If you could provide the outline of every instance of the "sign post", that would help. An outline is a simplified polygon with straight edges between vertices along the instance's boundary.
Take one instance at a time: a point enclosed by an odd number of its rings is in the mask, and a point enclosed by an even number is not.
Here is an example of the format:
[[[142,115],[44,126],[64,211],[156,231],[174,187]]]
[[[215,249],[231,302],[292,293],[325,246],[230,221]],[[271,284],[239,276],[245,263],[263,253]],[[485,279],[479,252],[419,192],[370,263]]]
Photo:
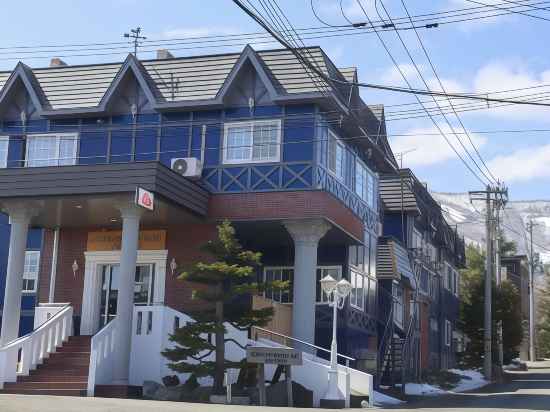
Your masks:
[[[258,364],[257,375],[258,380],[259,398],[260,406],[265,406],[266,402],[265,379],[265,364],[283,365],[285,369],[286,386],[288,407],[293,407],[293,402],[291,365],[302,365],[302,352],[289,348],[281,348],[265,347],[249,346],[247,349],[247,362]]]

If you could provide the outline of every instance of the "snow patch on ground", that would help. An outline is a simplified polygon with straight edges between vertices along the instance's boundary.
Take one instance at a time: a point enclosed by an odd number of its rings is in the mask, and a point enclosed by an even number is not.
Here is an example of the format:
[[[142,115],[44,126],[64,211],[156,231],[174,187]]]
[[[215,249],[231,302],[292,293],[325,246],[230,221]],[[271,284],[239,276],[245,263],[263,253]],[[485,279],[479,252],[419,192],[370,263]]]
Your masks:
[[[377,391],[374,391],[374,402],[375,406],[392,405],[396,405],[401,404],[406,402],[400,400],[384,394]]]
[[[456,386],[449,390],[445,390],[437,386],[423,383],[407,383],[406,386],[405,391],[407,395],[426,396],[433,396],[451,393],[464,392],[480,388],[488,384],[489,382],[485,380],[483,376],[479,371],[473,370],[465,370],[451,369],[448,371],[462,376],[462,378]]]

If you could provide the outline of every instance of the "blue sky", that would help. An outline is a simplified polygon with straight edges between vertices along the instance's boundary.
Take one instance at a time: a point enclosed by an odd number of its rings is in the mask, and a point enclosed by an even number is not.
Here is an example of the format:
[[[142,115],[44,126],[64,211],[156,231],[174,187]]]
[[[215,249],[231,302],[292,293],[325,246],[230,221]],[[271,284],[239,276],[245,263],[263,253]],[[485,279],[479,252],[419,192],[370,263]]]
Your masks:
[[[0,47],[116,42],[123,41],[122,33],[140,24],[150,39],[163,39],[256,32],[260,29],[229,0],[151,0],[35,1],[2,3],[3,22],[0,26]],[[471,22],[442,25],[438,28],[418,31],[447,91],[483,93],[550,84],[550,54],[548,50],[550,22],[516,14]],[[460,113],[460,118],[470,132],[470,137],[494,174],[509,184],[511,199],[550,199],[550,132],[528,133],[472,133],[478,131],[530,129],[550,129],[550,108],[514,106]],[[480,184],[466,169],[435,129],[428,118],[388,121],[390,141],[396,152],[415,149],[404,157],[404,166],[412,167],[421,180],[426,181],[430,188],[440,191],[466,191],[480,188]],[[355,36],[306,40],[307,45],[321,45],[339,67],[358,66],[361,82],[405,85],[374,33],[363,33]],[[93,53],[89,48],[70,47],[73,51],[45,53],[37,60],[35,52],[27,54],[4,49],[0,50],[0,69],[12,69],[19,59],[34,67],[47,65],[50,57],[61,54],[68,64],[122,60],[127,49],[121,55],[73,56]],[[279,4],[296,27],[316,27],[321,25],[312,14],[309,0],[279,0]],[[394,32],[386,32],[381,34],[408,79],[416,87],[425,88]],[[466,0],[444,0],[436,1],[404,0],[412,15],[477,6]],[[439,88],[413,31],[402,32],[402,37],[431,88]],[[383,103],[387,106],[416,102],[413,96],[364,89],[362,95],[367,103]],[[339,0],[315,0],[316,9],[321,17],[332,24],[346,24],[339,10]],[[222,52],[241,49],[242,45],[229,48],[205,48],[181,49],[190,46],[175,45],[170,48],[176,56]],[[344,0],[343,5],[347,15],[352,21],[364,21],[365,17],[356,0]],[[405,16],[401,0],[382,0],[392,16]],[[548,92],[548,88],[541,87],[521,92],[500,93],[499,97]],[[373,0],[361,0],[370,18],[377,19]],[[531,13],[550,18],[550,11],[537,10]],[[390,112],[416,106],[387,107],[388,117]],[[478,0],[487,3],[506,4],[505,0]],[[450,115],[451,124],[459,130],[457,118]],[[463,135],[463,142],[474,157],[473,150]],[[460,147],[454,136],[448,135],[455,146]],[[448,132],[448,126],[439,118],[441,127]],[[151,53],[141,53],[140,58],[152,57]]]

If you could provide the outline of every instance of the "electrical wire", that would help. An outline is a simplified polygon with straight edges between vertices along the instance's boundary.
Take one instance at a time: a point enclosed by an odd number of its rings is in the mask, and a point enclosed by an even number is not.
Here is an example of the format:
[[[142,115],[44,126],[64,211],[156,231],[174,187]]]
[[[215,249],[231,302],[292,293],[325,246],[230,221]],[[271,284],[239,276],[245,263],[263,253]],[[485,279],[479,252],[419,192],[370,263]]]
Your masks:
[[[531,14],[521,11],[512,11],[511,13],[515,14],[519,14],[525,16],[546,21],[550,21],[550,19],[540,16]],[[490,5],[479,1],[473,0],[465,0],[468,1],[468,2],[484,6],[488,6],[498,10],[501,10],[501,8],[495,5]],[[509,3],[513,2],[507,1],[505,2]]]

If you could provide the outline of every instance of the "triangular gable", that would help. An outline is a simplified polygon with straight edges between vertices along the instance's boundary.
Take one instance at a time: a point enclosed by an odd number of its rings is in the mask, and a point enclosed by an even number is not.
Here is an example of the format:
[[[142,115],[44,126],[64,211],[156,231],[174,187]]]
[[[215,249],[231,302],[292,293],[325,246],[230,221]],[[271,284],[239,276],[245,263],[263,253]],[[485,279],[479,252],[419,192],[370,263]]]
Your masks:
[[[155,92],[154,88],[152,86],[153,82],[150,78],[149,75],[143,66],[133,54],[129,54],[109,87],[105,93],[99,105],[99,110],[106,110],[123,81],[130,73],[133,74],[139,85],[143,91],[150,105],[154,107],[157,103],[157,98],[159,94]]]
[[[4,85],[4,86],[0,92],[0,110],[2,110],[5,104],[7,104],[12,90],[17,84],[18,80],[21,81],[37,111],[40,113],[47,108],[47,100],[42,90],[31,69],[21,62],[19,62]]]
[[[248,44],[244,49],[225,81],[218,93],[217,99],[221,101],[224,99],[231,89],[231,87],[238,76],[248,62],[252,65],[261,81],[267,90],[270,98],[272,100],[276,99],[279,95],[274,86],[272,80],[268,74],[262,62],[255,51]]]

